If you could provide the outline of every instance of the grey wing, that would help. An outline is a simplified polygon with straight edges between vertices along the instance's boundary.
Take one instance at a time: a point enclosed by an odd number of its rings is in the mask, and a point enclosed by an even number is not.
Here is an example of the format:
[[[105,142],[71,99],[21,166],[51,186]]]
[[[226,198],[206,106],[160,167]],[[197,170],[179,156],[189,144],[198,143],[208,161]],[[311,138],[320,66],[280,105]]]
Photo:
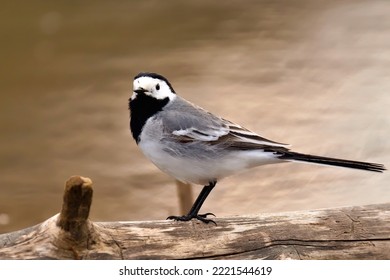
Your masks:
[[[238,142],[259,145],[281,147],[290,146],[287,144],[281,143],[270,140],[259,135],[241,126],[231,122],[227,120],[224,120],[227,125],[228,125],[229,129],[229,135],[234,138]]]
[[[262,137],[255,133],[234,123],[216,116],[197,106],[190,103],[178,97],[177,102],[173,102],[167,110],[162,112],[164,121],[164,128],[168,134],[175,137],[179,142],[188,142],[199,141],[207,143],[211,145],[221,144],[235,148],[242,149],[253,149],[264,148],[265,146],[282,147],[287,146],[286,144],[275,142]]]
[[[229,127],[222,119],[208,112],[203,109],[184,100],[177,96],[176,100],[165,110],[161,114],[163,121],[164,129],[166,132],[183,140],[192,141],[216,141],[221,137],[229,134]]]

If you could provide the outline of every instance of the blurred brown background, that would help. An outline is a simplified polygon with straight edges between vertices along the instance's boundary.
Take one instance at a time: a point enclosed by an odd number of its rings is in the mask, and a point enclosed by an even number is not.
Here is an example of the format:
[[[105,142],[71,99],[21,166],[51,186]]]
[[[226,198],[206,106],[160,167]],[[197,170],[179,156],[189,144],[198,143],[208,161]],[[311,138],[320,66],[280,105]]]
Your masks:
[[[131,137],[128,127],[127,101],[131,93],[132,77],[141,71],[158,72],[166,76],[180,95],[197,104],[274,140],[292,144],[293,149],[302,152],[382,163],[390,167],[390,35],[390,1],[349,0],[207,1],[9,1],[1,3],[0,16],[0,113],[0,233],[31,226],[60,211],[64,181],[75,173],[93,179],[95,189],[91,218],[98,221],[163,219],[179,212],[175,183],[143,157]],[[390,202],[389,173],[379,174],[339,168],[287,163],[254,169],[221,181],[205,203],[202,212],[213,212],[218,216],[368,204]],[[202,189],[194,187],[195,196]]]

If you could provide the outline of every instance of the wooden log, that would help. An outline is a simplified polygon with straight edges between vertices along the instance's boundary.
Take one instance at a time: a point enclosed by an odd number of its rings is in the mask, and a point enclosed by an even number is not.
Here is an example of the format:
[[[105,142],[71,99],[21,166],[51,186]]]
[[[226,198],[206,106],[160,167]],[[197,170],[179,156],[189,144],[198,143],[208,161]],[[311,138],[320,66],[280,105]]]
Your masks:
[[[0,235],[0,259],[390,259],[390,203],[385,204],[271,214],[263,214],[224,218],[215,218],[217,225],[196,221],[185,222],[165,221],[115,222],[91,222],[88,217],[92,199],[92,184],[89,179],[77,176],[67,180],[63,206],[61,212],[38,225],[18,231]]]

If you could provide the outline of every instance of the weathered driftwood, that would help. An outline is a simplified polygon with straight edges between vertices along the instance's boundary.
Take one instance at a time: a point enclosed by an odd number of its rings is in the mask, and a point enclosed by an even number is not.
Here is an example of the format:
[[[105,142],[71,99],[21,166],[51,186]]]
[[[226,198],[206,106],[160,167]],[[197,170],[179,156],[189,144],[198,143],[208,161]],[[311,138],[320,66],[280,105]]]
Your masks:
[[[272,214],[264,214],[227,218],[215,218],[217,225],[202,223],[198,221],[185,222],[165,221],[133,222],[91,222],[88,218],[92,197],[92,182],[88,179],[76,176],[67,181],[64,197],[64,202],[61,213],[52,217],[38,225],[15,232],[0,235],[0,259],[390,259],[390,203],[378,205]]]

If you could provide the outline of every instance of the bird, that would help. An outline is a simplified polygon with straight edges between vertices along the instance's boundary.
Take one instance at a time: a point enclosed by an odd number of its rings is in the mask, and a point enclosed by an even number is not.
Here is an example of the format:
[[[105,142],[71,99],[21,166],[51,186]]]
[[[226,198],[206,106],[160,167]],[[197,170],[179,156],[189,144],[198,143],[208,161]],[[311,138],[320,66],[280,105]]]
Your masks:
[[[136,143],[146,157],[162,171],[174,178],[182,182],[202,185],[203,187],[188,213],[181,216],[170,216],[166,219],[180,221],[188,221],[196,219],[205,223],[216,223],[208,216],[216,216],[212,213],[199,214],[200,209],[208,196],[220,179],[244,170],[262,165],[286,162],[301,162],[336,166],[378,172],[382,172],[386,170],[385,166],[381,164],[327,157],[301,153],[290,150],[288,145],[267,139],[254,132],[228,120],[213,114],[177,95],[171,83],[161,74],[150,72],[141,72],[134,77],[132,95],[129,99],[130,123],[130,131]]]

